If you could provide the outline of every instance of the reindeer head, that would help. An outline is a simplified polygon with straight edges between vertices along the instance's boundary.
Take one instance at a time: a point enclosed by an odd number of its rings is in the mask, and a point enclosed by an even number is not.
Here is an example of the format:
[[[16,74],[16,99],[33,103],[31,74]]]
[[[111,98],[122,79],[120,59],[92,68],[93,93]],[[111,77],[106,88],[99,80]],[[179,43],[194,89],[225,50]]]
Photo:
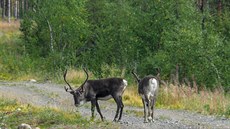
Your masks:
[[[64,77],[64,81],[66,82],[69,87],[68,89],[66,86],[64,87],[66,91],[67,92],[68,92],[73,95],[74,99],[75,106],[77,107],[85,103],[86,100],[84,94],[85,96],[84,92],[85,94],[84,86],[88,79],[88,74],[85,68],[82,69],[85,71],[85,72],[87,76],[87,77],[83,84],[82,83],[80,87],[75,90],[74,91],[70,84],[66,81],[66,77],[67,71],[66,69],[65,72],[63,76]]]

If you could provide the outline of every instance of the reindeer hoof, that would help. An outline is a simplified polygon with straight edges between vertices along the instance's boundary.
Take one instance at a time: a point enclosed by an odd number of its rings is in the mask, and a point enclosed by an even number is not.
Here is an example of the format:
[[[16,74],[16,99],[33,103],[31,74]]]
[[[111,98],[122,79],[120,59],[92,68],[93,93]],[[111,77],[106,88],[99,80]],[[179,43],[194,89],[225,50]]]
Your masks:
[[[150,116],[148,118],[149,123],[150,122],[154,119]]]
[[[156,120],[153,119],[149,120],[149,122],[156,122],[154,121]]]
[[[144,123],[148,123],[147,118],[146,120],[145,118]]]
[[[114,119],[113,122],[120,122],[121,119],[116,120],[118,119]]]
[[[121,119],[118,119],[117,122],[121,122]]]

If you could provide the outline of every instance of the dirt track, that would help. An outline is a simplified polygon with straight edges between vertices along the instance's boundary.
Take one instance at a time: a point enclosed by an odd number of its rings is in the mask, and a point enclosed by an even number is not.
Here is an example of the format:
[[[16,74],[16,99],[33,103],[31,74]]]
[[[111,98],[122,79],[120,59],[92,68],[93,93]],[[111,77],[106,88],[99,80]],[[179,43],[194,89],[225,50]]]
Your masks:
[[[139,114],[142,114],[143,110],[142,108],[133,107],[129,106],[125,106],[123,116],[121,121],[119,124],[120,128],[124,129],[128,129],[132,128],[133,129],[230,129],[230,120],[228,119],[211,116],[207,116],[199,114],[181,110],[175,110],[155,109],[155,123],[143,123],[143,117]],[[49,83],[43,83],[21,82],[4,82],[0,81],[0,97],[10,98],[15,99],[23,103],[30,104],[35,106],[39,106],[56,107],[65,110],[76,111],[80,113],[85,117],[90,118],[91,113],[90,108],[90,103],[88,103],[83,106],[79,108],[74,107],[72,95],[65,92],[62,85],[53,84]],[[102,113],[105,117],[107,121],[112,121],[115,114],[116,108],[115,103],[108,101],[99,101]],[[96,113],[96,118],[100,120],[98,113]]]

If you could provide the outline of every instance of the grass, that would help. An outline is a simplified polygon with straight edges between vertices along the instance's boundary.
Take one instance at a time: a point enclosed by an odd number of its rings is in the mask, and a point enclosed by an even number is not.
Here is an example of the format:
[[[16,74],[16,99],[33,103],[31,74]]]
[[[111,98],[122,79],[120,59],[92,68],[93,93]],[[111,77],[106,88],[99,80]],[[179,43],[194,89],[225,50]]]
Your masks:
[[[123,97],[124,105],[134,106],[141,107],[142,107],[142,102],[141,97],[138,95],[137,90],[137,86],[131,86],[129,85],[125,91]]]
[[[178,86],[173,85],[169,84],[171,85],[164,86],[164,84],[160,90],[158,107],[164,107],[172,109],[184,109],[193,111],[205,114],[210,114],[222,116],[230,117],[229,111],[230,107],[230,105],[229,96],[225,95],[224,91],[221,87],[217,88],[212,91],[208,89],[204,89],[200,90],[199,91],[197,87],[190,88],[192,87],[184,86],[186,85]]]
[[[34,107],[30,105],[23,105],[14,100],[10,100],[2,98],[0,98],[0,128],[6,128],[13,129],[23,123],[26,123],[32,126],[32,128],[38,127],[41,128],[64,128],[68,129],[85,128],[119,128],[115,125],[111,125],[113,124],[109,122],[94,121],[90,121],[83,118],[77,113],[73,112],[62,111],[58,109],[52,108],[48,108]]]
[[[13,21],[15,22],[11,22],[10,24],[7,22],[1,22],[0,25],[0,30],[3,32],[8,32],[6,33],[10,32],[15,33],[15,30],[19,30],[18,29],[20,25],[19,21]]]
[[[221,87],[216,89],[212,91],[208,89],[204,89],[200,90],[196,87],[191,88],[191,87],[184,85],[176,85],[168,84],[166,85],[161,85],[158,95],[156,106],[156,108],[175,109],[181,109],[188,110],[204,114],[220,116],[224,116],[225,117],[230,118],[230,96],[225,94],[224,90]],[[141,98],[138,94],[137,91],[137,86],[130,86],[125,92],[123,98],[125,105],[135,106],[142,107],[142,103]]]
[[[73,85],[73,88],[75,85],[75,87],[79,86],[83,83],[86,78],[86,74],[83,70],[79,70],[71,68],[69,68],[67,72],[66,78],[69,83],[70,81]],[[89,71],[88,75],[89,74],[90,79],[92,79],[92,75],[93,76]],[[61,82],[59,83],[63,82],[63,78],[61,78],[60,80],[56,80]],[[64,75],[60,75],[61,77]]]

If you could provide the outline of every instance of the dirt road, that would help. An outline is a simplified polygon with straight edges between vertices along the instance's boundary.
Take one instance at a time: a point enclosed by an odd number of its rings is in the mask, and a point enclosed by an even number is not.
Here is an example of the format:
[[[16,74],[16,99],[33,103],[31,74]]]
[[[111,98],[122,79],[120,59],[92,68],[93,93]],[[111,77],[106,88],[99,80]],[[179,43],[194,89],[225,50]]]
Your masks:
[[[131,129],[129,128],[136,129],[230,129],[230,120],[225,118],[221,118],[213,116],[207,116],[195,113],[182,110],[175,110],[155,109],[155,123],[143,123],[143,119],[142,115],[143,109],[141,108],[133,107],[129,106],[125,106],[123,115],[122,120],[119,124],[120,128],[125,129]],[[63,85],[48,83],[43,83],[21,82],[6,82],[0,81],[0,97],[15,99],[23,103],[30,104],[36,106],[51,107],[55,107],[64,110],[68,110],[81,113],[85,117],[90,118],[91,113],[90,108],[90,103],[88,103],[83,106],[78,108],[74,107],[72,95],[68,93],[67,94],[63,88]],[[112,121],[115,114],[116,108],[116,104],[112,101],[99,101],[102,113],[108,121]],[[98,113],[96,113],[96,118],[100,119]]]

